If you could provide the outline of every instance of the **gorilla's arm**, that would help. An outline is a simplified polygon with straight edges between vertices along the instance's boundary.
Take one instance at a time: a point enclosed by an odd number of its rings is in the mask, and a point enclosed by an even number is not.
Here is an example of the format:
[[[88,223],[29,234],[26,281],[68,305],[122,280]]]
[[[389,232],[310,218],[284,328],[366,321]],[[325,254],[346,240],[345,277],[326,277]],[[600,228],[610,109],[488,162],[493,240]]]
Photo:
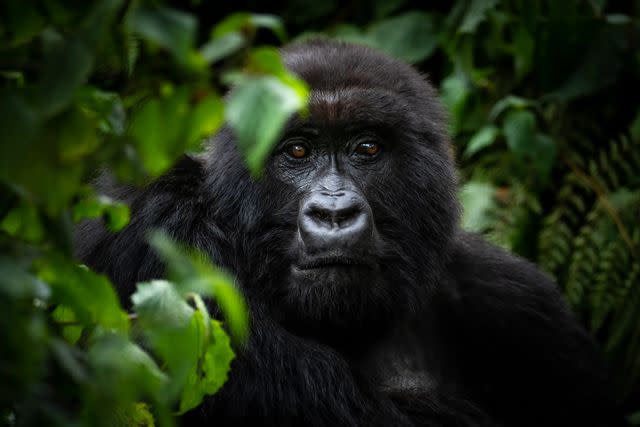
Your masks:
[[[603,364],[590,337],[577,323],[552,280],[530,263],[510,255],[472,235],[463,233],[458,236],[457,247],[449,270],[457,282],[456,309],[451,313],[450,324],[455,330],[458,357],[462,358],[463,376],[470,382],[469,387],[475,392],[474,400],[482,402],[492,413],[507,414],[504,420],[507,425],[565,425],[595,426],[608,425],[612,422],[613,407]]]

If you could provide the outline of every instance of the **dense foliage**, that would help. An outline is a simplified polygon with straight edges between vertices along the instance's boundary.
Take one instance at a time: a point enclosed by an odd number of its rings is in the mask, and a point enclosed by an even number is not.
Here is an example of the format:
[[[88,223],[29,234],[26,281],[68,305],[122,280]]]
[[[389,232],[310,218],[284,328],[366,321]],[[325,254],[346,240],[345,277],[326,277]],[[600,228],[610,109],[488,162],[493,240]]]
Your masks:
[[[108,280],[77,264],[71,253],[71,224],[87,218],[102,218],[113,231],[123,228],[128,220],[128,207],[93,192],[88,183],[100,167],[110,167],[120,180],[140,184],[166,171],[182,152],[199,150],[201,140],[226,121],[235,129],[249,168],[257,175],[287,116],[304,108],[307,87],[284,69],[273,45],[318,33],[375,46],[428,72],[450,113],[452,137],[462,171],[465,228],[485,233],[495,242],[538,263],[558,280],[575,312],[600,342],[614,379],[616,396],[628,413],[630,422],[640,426],[640,101],[631,92],[640,79],[640,2],[615,3],[604,0],[459,0],[423,9],[419,1],[325,1],[293,0],[280,7],[257,1],[211,2],[8,0],[0,5],[0,418],[4,424],[83,425],[171,425],[174,415],[193,407],[223,384],[233,356],[231,342],[241,345],[247,329],[245,309],[230,278],[195,253],[160,234],[149,235],[150,243],[170,266],[168,280],[140,284],[127,314]],[[205,303],[209,297],[222,309],[224,324],[211,318]],[[237,87],[227,98],[221,96],[229,85]]]

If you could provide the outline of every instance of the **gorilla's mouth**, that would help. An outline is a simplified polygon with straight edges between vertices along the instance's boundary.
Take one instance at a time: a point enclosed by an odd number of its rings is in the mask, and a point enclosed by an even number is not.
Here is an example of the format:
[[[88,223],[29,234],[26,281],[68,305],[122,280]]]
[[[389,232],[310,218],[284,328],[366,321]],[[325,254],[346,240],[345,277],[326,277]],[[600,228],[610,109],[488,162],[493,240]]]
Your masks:
[[[331,256],[329,257],[321,257],[310,259],[306,259],[296,264],[295,267],[300,270],[308,270],[328,268],[359,268],[374,269],[374,263],[366,260],[352,257],[338,256]]]

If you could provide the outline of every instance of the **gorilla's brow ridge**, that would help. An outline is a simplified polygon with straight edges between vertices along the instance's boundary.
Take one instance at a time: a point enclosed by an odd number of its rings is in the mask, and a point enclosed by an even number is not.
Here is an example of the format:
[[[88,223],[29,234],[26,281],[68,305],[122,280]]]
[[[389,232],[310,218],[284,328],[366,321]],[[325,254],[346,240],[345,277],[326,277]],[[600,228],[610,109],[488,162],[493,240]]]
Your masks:
[[[353,122],[379,124],[383,123],[391,127],[397,126],[402,123],[406,126],[408,120],[410,124],[415,124],[415,116],[408,102],[395,92],[381,88],[371,88],[349,87],[332,90],[313,90],[310,97],[309,107],[314,120],[318,120],[322,122],[355,123]]]

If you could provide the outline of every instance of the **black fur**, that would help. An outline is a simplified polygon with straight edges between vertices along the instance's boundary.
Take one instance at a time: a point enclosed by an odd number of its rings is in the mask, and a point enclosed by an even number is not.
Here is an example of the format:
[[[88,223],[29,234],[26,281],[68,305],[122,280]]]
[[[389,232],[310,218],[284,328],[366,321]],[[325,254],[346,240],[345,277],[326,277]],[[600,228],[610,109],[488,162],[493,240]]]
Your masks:
[[[302,126],[314,128],[313,147],[319,154],[304,163],[295,163],[277,146],[261,180],[251,179],[236,148],[232,131],[225,127],[213,140],[205,155],[183,158],[169,173],[142,189],[118,186],[105,175],[98,181],[99,190],[131,205],[132,221],[121,233],[111,234],[98,222],[81,223],[76,232],[76,253],[87,265],[112,277],[126,305],[136,282],[163,276],[163,267],[143,239],[147,230],[159,228],[181,241],[206,251],[214,262],[236,274],[251,310],[251,341],[234,362],[229,380],[220,392],[184,418],[185,425],[264,425],[595,426],[607,425],[611,409],[603,369],[590,338],[576,323],[552,281],[528,262],[508,254],[459,229],[455,171],[445,127],[445,119],[433,88],[410,67],[365,47],[326,41],[313,41],[287,47],[282,53],[287,67],[311,85],[310,117],[292,119],[283,140],[296,135]],[[351,186],[368,201],[375,229],[368,251],[375,261],[375,274],[355,272],[350,267],[321,269],[315,274],[299,280],[290,270],[302,254],[297,222],[302,198],[324,179]],[[376,161],[350,157],[343,151],[363,130],[373,132],[382,142],[383,150]]]

